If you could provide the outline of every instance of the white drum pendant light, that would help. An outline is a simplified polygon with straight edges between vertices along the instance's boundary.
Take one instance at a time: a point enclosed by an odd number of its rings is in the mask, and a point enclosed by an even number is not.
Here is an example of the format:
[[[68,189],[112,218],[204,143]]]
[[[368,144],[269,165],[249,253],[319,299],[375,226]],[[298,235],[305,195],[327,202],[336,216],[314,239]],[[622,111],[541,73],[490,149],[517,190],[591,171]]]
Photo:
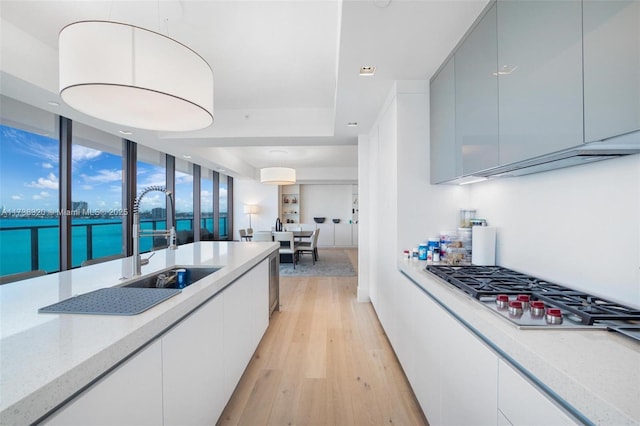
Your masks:
[[[103,21],[83,21],[64,26],[59,35],[59,57],[60,95],[69,106],[85,114],[107,121],[130,127],[162,131],[187,131],[206,128],[213,123],[213,73],[206,61],[191,49],[172,39],[152,31],[126,24]]]
[[[268,168],[262,168],[260,172],[260,177],[261,183],[277,185],[290,185],[296,183],[296,170],[292,168],[280,167],[270,167]]]

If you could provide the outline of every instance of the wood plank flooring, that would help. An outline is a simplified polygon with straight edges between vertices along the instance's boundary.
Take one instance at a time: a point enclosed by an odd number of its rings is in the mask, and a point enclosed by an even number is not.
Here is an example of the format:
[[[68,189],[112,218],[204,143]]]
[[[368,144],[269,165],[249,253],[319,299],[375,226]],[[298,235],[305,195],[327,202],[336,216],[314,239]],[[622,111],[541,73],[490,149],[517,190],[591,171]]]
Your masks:
[[[427,425],[426,420],[402,371],[370,303],[358,303],[356,299],[357,277],[280,277],[280,311],[273,314],[269,327],[219,420],[220,425]],[[357,270],[357,250],[352,248],[348,252],[352,262]]]

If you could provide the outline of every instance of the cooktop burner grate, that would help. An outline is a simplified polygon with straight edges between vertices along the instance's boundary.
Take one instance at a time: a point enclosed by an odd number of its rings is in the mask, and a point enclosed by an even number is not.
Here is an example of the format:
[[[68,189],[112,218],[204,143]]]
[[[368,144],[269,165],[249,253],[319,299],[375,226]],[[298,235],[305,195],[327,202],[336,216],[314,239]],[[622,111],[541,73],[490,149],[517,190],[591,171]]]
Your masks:
[[[542,300],[549,306],[560,308],[565,312],[574,315],[582,325],[592,325],[599,321],[635,321],[640,320],[640,310],[633,309],[595,296],[499,266],[466,266],[428,265],[426,269],[473,297],[484,302],[493,301],[498,294],[505,294],[511,296],[527,294],[533,300]]]

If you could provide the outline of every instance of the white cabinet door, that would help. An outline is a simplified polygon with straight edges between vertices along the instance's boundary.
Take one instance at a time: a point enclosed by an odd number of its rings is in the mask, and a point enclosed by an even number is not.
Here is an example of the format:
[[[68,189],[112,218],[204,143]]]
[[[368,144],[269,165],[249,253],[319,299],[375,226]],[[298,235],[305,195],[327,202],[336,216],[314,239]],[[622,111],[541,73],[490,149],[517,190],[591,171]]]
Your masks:
[[[163,424],[162,405],[162,362],[160,341],[156,341],[147,347],[100,380],[49,418],[45,420],[43,424],[68,426],[75,425],[83,426],[94,425],[146,425],[154,426]]]
[[[494,352],[444,310],[426,293],[408,279],[403,279],[394,290],[395,311],[389,315],[398,322],[390,340],[425,415],[431,424],[458,425],[495,425],[497,421],[497,357]]]
[[[447,315],[441,323],[442,344],[441,349],[442,365],[441,363],[442,424],[449,425],[495,425],[497,421],[497,380],[498,360],[497,355],[475,336],[452,317]]]
[[[164,425],[192,425],[215,424],[227,402],[224,391],[224,362],[222,350],[223,340],[223,293],[212,299],[173,328],[162,337],[164,418]]]
[[[426,294],[416,287],[416,315],[415,319],[416,331],[415,347],[417,361],[416,378],[412,383],[413,390],[430,424],[437,425],[442,424],[441,407],[441,383],[442,349],[444,337],[442,333],[442,326],[446,313]]]
[[[318,246],[323,247],[329,247],[334,246],[334,223],[321,223],[323,224],[318,224],[318,228],[320,231],[318,235]]]
[[[456,154],[462,156],[462,174],[467,175],[499,165],[498,124],[497,30],[496,23],[496,4],[484,16],[455,53],[455,124]]]
[[[550,426],[579,424],[542,393],[532,384],[502,360],[499,360],[498,408],[511,425],[527,425]]]
[[[351,224],[345,223],[340,223],[338,224],[334,224],[334,242],[335,246],[352,246],[352,229]]]
[[[268,258],[239,278],[230,286],[223,291],[224,316],[223,321],[223,345],[220,349],[223,353],[225,369],[225,401],[230,397],[250,360],[268,323],[268,310],[269,304],[268,295],[269,275]]]
[[[353,225],[352,223],[352,246],[358,246],[358,225],[354,223]]]
[[[265,259],[253,269],[254,276],[254,280],[251,284],[251,293],[250,302],[252,305],[254,324],[254,337],[252,343],[251,355],[253,353],[260,342],[269,324],[269,286],[270,266],[269,259]]]
[[[584,0],[583,5],[584,35],[584,93],[585,141],[591,142],[633,131],[640,130],[640,0]]]
[[[430,84],[430,151],[431,183],[438,183],[457,178],[461,173],[461,165],[457,161],[460,157],[456,152],[455,129],[455,93],[454,58],[452,57],[432,80]]]
[[[582,24],[581,0],[545,1],[501,1],[497,3],[499,86],[499,124],[500,164],[507,164],[583,144]]]

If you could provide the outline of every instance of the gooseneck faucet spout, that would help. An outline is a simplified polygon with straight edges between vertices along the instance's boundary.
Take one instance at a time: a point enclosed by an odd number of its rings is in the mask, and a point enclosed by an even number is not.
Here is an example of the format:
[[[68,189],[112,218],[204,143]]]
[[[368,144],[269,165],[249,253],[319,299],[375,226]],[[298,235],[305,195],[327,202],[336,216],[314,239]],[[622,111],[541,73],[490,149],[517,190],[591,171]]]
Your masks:
[[[169,249],[177,249],[176,241],[175,218],[175,214],[173,206],[172,192],[161,186],[151,186],[144,189],[134,201],[133,210],[133,230],[132,234],[133,242],[133,275],[137,276],[141,275],[141,269],[142,263],[140,253],[140,238],[146,236],[162,236],[169,239]],[[140,225],[139,206],[141,201],[146,194],[155,191],[165,193],[169,200],[169,206],[171,210],[171,217],[173,221],[169,231],[157,230],[141,230]]]

